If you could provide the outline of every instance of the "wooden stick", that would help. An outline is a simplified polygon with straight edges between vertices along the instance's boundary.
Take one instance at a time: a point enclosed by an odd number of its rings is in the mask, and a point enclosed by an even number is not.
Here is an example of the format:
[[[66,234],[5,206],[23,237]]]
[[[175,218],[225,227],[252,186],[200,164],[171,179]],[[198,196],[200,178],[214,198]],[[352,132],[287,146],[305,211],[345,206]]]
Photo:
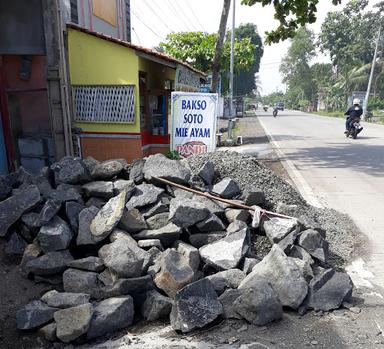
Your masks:
[[[238,208],[244,209],[252,211],[256,211],[255,210],[252,206],[248,206],[234,201],[215,196],[207,192],[203,192],[195,189],[189,188],[180,184],[172,182],[172,181],[166,179],[153,176],[153,178],[159,181],[168,185],[173,186],[178,188],[195,194],[201,196],[205,197],[212,200],[222,202]],[[265,210],[264,209],[265,214],[276,217],[288,219],[294,219],[296,218],[277,213]]]

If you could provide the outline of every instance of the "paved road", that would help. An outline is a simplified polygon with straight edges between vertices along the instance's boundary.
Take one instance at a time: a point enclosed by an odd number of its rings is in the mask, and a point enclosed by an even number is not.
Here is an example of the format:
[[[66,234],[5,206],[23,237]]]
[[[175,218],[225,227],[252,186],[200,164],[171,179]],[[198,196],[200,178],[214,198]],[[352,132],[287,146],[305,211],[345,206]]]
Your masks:
[[[343,136],[344,121],[340,119],[310,115],[294,111],[280,111],[276,119],[272,117],[271,113],[257,112],[259,119],[265,130],[271,137],[283,158],[287,160],[286,164],[290,174],[304,196],[314,203],[319,202],[325,207],[330,207],[349,214],[363,233],[368,236],[370,243],[370,255],[367,261],[368,268],[374,275],[373,282],[384,289],[384,126],[364,123],[365,128],[356,140]]]

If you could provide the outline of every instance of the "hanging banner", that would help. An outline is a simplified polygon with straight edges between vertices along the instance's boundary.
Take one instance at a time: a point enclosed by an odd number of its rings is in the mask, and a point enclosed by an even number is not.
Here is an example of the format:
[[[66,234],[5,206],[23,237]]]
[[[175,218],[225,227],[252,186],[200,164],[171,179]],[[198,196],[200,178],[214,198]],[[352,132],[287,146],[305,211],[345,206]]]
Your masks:
[[[214,151],[216,147],[216,129],[218,105],[218,94],[206,93],[178,92],[172,92],[171,97],[172,104],[171,105],[172,130],[171,137],[171,150],[177,151],[184,157],[188,157],[192,155]]]

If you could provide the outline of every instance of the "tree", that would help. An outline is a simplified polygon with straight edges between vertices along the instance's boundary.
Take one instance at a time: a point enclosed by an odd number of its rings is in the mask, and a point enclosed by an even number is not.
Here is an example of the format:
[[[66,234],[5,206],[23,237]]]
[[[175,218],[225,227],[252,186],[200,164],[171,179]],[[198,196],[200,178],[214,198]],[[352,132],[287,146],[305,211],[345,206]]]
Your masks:
[[[287,83],[287,93],[293,106],[306,105],[306,104],[315,102],[317,92],[313,82],[313,77],[310,65],[311,60],[315,54],[315,47],[313,43],[314,33],[305,27],[301,27],[293,38],[287,54],[284,58],[283,62],[280,66],[280,70],[283,76],[283,82]]]
[[[252,65],[250,65],[248,69],[242,68],[238,69],[234,77],[234,96],[241,96],[249,94],[256,89],[256,85],[255,74],[259,71],[260,65],[260,61],[263,54],[263,46],[261,37],[258,33],[257,26],[251,23],[241,25],[235,29],[235,36],[236,40],[242,40],[248,38],[253,45],[254,45],[254,49],[253,53],[254,57],[254,61]],[[227,36],[227,40],[229,40],[229,33]]]
[[[274,30],[265,34],[267,34],[266,43],[275,43],[293,37],[296,31],[307,23],[314,23],[316,20],[316,15],[318,0],[242,0],[242,4],[251,6],[257,3],[260,3],[264,6],[273,4],[275,11],[275,18],[280,22],[279,26]],[[341,3],[341,0],[330,0],[335,5]]]
[[[202,32],[183,32],[169,34],[165,42],[160,43],[160,47],[162,47],[166,53],[176,58],[184,61],[190,64],[196,68],[206,73],[211,72],[212,62],[215,52],[215,46],[217,38],[217,34],[210,34]],[[252,42],[252,38],[245,37],[240,39],[235,39],[235,72],[251,70],[255,63],[255,59],[258,68],[261,57],[254,54],[259,50]],[[222,53],[220,59],[220,66],[229,69],[230,53],[230,43],[227,39],[223,44]],[[226,87],[225,82],[223,87]]]

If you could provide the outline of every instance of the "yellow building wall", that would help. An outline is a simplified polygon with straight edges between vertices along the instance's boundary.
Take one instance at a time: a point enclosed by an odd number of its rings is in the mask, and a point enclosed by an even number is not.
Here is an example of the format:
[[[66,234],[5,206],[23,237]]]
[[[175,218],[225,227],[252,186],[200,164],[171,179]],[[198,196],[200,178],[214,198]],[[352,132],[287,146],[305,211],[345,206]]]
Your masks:
[[[139,59],[134,50],[112,42],[69,28],[68,33],[68,45],[69,65],[71,85],[135,85],[135,124],[129,124],[88,123],[80,123],[76,122],[75,126],[80,128],[86,132],[140,132],[139,91]]]
[[[148,89],[164,89],[164,82],[167,80],[175,80],[176,70],[171,68],[149,60],[145,59],[141,57],[137,57],[139,58],[139,63],[138,70],[148,73]]]

